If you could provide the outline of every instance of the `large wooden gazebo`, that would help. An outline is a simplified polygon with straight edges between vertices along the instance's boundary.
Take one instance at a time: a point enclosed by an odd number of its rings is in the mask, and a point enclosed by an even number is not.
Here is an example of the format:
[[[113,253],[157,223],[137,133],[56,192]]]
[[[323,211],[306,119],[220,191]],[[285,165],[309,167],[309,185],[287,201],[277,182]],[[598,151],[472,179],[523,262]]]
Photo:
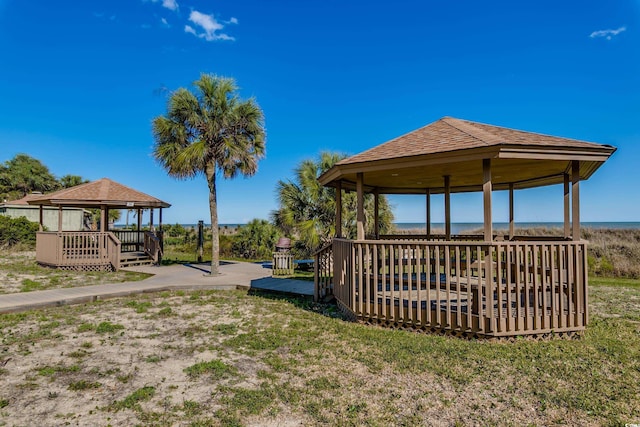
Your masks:
[[[580,239],[580,181],[588,179],[616,150],[611,146],[538,134],[446,117],[424,127],[339,162],[319,178],[320,184],[336,188],[336,235],[331,244],[316,254],[316,300],[333,295],[341,309],[354,319],[396,327],[421,329],[462,335],[499,337],[521,335],[571,334],[584,330],[588,320],[587,293],[587,242]],[[516,236],[514,224],[514,191],[553,184],[563,185],[564,235],[554,238]],[[378,229],[377,202],[380,194],[423,194],[426,202],[426,233],[422,235],[380,236]],[[452,235],[450,194],[462,192],[483,192],[484,227],[481,235]],[[497,190],[509,191],[509,233],[498,237],[492,227],[492,193]],[[355,191],[357,195],[357,238],[353,240],[342,238],[342,191]],[[433,194],[444,194],[445,235],[434,235],[431,230],[431,198]],[[365,236],[364,193],[373,193],[376,207],[374,235]]]
[[[125,266],[138,264],[159,262],[162,252],[162,209],[170,207],[168,203],[106,178],[29,199],[28,204],[40,206],[40,220],[41,230],[37,233],[36,246],[36,261],[43,265],[69,270],[108,271],[117,270]],[[68,207],[91,209],[100,209],[99,230],[75,231],[62,231],[62,210]],[[109,211],[114,209],[132,209],[137,211],[138,224],[136,230],[110,230],[108,222]],[[44,231],[42,226],[43,206],[57,207],[59,212],[57,230]],[[142,232],[142,210],[150,209],[150,229]],[[153,228],[153,209],[159,209],[159,230]]]

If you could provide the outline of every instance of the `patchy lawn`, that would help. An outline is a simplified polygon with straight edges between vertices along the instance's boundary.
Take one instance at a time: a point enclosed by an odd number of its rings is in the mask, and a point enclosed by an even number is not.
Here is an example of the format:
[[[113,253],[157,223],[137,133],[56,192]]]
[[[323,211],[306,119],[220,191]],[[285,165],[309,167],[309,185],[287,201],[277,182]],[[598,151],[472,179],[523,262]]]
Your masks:
[[[190,425],[194,426],[309,425],[621,425],[640,422],[640,287],[635,284],[596,283],[591,289],[591,323],[583,339],[538,342],[522,339],[513,343],[465,340],[360,325],[341,320],[333,305],[318,305],[302,300],[224,291],[158,293],[0,316],[0,366],[0,420],[0,425]]]
[[[58,270],[40,266],[35,261],[35,252],[19,252],[0,250],[0,294],[41,290],[79,286],[84,286],[111,283],[117,283],[141,280],[148,277],[148,274],[127,271],[109,272],[79,272]]]

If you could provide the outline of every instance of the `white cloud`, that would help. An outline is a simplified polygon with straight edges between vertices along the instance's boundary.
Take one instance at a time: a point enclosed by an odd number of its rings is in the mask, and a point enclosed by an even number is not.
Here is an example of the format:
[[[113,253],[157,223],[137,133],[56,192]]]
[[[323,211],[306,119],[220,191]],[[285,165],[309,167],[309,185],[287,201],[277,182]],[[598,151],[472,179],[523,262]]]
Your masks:
[[[170,26],[168,22],[165,18],[161,18],[161,23],[166,27],[170,27]]]
[[[590,35],[591,38],[597,38],[602,37],[608,39],[606,40],[611,40],[612,38],[613,37],[625,31],[626,31],[626,27],[622,26],[617,29],[611,29],[594,31]]]
[[[170,10],[174,11],[178,9],[178,5],[176,1],[177,0],[163,0],[162,2],[162,6]]]
[[[233,17],[228,21],[231,24],[238,24],[238,22],[237,18]]]
[[[236,39],[220,31],[224,29],[224,25],[216,20],[214,16],[205,14],[195,10],[192,10],[189,17],[189,21],[202,30],[201,32],[189,25],[185,25],[185,32],[193,34],[208,41],[223,40],[228,40],[232,41]]]
[[[162,6],[170,10],[175,11],[179,8],[178,4],[176,0],[150,0],[153,3],[157,3],[161,1],[162,2]],[[149,0],[141,0],[144,2],[148,2]]]

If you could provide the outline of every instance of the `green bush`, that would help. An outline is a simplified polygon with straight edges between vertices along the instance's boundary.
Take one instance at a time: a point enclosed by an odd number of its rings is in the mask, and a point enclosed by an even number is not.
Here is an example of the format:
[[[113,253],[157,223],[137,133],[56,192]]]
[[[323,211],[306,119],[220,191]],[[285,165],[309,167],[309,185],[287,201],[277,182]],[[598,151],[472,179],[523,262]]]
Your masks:
[[[234,255],[240,257],[248,259],[270,259],[278,238],[279,232],[272,224],[265,220],[259,219],[254,219],[244,226],[240,228],[233,241],[233,249]]]
[[[12,218],[6,216],[0,215],[0,246],[11,247],[21,244],[30,248],[35,247],[36,237],[36,233],[39,228],[38,224],[30,221],[24,217]]]

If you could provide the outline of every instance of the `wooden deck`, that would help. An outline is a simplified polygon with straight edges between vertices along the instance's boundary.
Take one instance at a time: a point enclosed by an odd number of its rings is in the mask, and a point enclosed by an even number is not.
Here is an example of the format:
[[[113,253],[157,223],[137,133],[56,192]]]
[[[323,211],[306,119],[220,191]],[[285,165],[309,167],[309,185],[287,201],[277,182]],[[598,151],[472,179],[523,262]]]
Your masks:
[[[317,254],[316,261],[316,300],[333,295],[342,309],[354,319],[396,327],[422,329],[463,335],[497,337],[523,335],[545,335],[555,333],[575,333],[583,330],[588,322],[586,242],[537,240],[500,242],[464,241],[375,240],[354,241],[336,238],[331,245]]]

